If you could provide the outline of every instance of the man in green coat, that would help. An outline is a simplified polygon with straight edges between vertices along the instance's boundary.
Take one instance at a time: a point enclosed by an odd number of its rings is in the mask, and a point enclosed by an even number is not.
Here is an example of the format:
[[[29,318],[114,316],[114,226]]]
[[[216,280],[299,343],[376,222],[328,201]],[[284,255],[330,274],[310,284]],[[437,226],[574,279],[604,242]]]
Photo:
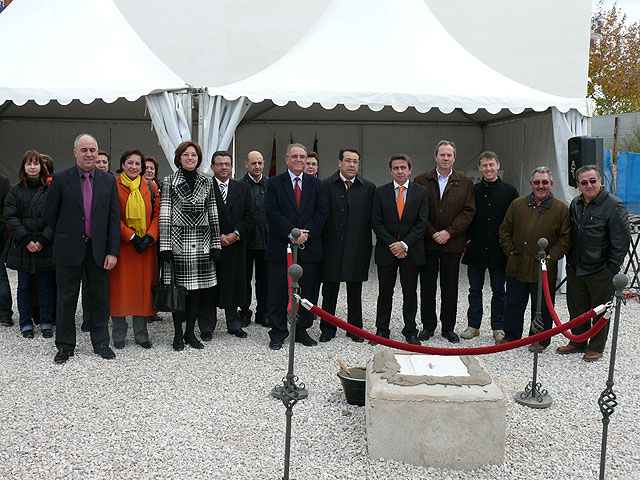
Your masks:
[[[533,321],[537,302],[539,268],[537,239],[544,237],[549,241],[545,251],[551,297],[555,302],[555,285],[557,278],[557,262],[568,252],[570,245],[571,226],[568,205],[553,196],[552,191],[553,181],[550,169],[546,167],[537,167],[532,171],[530,183],[532,192],[513,201],[509,207],[499,230],[499,242],[507,258],[506,304],[504,322],[505,341],[512,341],[522,338],[525,310],[531,297],[531,317]],[[542,305],[542,316],[545,331],[552,327],[552,320],[543,298]],[[550,343],[550,338],[539,343],[538,350],[543,351]],[[529,336],[533,334],[530,328]]]

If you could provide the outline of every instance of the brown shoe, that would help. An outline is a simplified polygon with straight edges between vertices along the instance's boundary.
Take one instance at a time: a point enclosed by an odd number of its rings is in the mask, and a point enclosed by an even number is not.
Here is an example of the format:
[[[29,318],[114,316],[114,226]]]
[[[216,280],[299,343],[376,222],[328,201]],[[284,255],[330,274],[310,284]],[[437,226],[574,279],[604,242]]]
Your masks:
[[[589,350],[584,354],[583,359],[584,361],[591,362],[599,360],[602,356],[602,353],[597,352],[595,351]]]
[[[537,347],[538,352],[540,353],[544,351],[546,347],[545,347],[540,344],[538,344]],[[529,349],[530,352],[534,352],[534,345],[536,344],[531,344],[528,349]]]
[[[506,344],[504,343],[509,343],[509,341],[505,338],[500,339],[502,340],[498,340],[494,343],[497,345]]]
[[[578,347],[571,344],[570,344],[556,348],[556,352],[560,354],[564,354],[581,353],[585,350]]]

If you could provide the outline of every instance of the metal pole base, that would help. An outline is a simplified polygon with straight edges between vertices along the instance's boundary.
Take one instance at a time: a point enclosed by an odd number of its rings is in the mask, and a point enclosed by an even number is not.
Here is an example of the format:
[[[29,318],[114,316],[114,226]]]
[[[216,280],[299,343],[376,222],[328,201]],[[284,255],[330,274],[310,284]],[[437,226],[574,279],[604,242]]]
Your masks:
[[[519,404],[533,408],[539,408],[537,409],[547,408],[551,406],[553,400],[546,390],[540,390],[541,386],[539,382],[533,389],[531,381],[527,386],[524,391],[519,392],[514,395],[514,400]]]

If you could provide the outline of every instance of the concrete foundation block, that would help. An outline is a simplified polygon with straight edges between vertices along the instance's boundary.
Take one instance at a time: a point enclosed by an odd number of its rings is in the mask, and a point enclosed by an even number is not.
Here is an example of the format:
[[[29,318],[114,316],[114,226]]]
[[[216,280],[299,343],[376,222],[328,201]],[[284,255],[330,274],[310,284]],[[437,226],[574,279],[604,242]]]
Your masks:
[[[470,470],[489,464],[503,464],[506,421],[506,401],[504,395],[475,357],[440,357],[400,352],[384,351],[378,353],[367,363],[366,426],[369,455],[373,459],[392,459],[416,465],[462,470]]]

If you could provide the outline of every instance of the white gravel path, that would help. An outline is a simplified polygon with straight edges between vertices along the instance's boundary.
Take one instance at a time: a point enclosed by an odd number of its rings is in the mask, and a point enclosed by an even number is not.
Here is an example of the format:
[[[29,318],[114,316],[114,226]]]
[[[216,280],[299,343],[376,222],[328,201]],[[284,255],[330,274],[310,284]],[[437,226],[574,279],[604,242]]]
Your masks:
[[[17,326],[0,329],[0,479],[273,479],[282,478],[285,420],[283,405],[269,396],[270,388],[281,383],[287,367],[287,347],[275,353],[268,349],[267,329],[253,324],[248,328],[249,338],[241,339],[227,335],[221,311],[218,329],[203,350],[172,351],[171,344],[173,329],[169,314],[149,327],[153,348],[147,351],[133,344],[130,330],[125,349],[116,351],[117,359],[106,362],[93,353],[88,334],[78,331],[76,354],[63,366],[53,364],[54,340],[41,338],[38,328],[35,340],[22,339]],[[294,407],[291,479],[592,479],[598,476],[602,422],[596,399],[606,385],[610,348],[601,361],[587,365],[579,355],[561,356],[553,352],[565,339],[555,337],[550,348],[540,356],[539,379],[554,399],[551,409],[535,410],[517,405],[511,398],[531,380],[532,354],[523,349],[482,357],[487,368],[507,398],[506,463],[471,471],[454,471],[413,466],[394,461],[370,460],[367,452],[364,408],[347,405],[338,379],[336,357],[342,357],[349,366],[363,365],[381,347],[354,343],[340,332],[334,341],[311,348],[296,346],[296,373],[309,390],[309,397]],[[640,360],[640,305],[634,302],[623,307],[614,386],[619,402],[609,428],[607,479],[640,479]],[[367,283],[364,294],[365,327],[374,332],[377,281]],[[466,328],[466,269],[462,266],[457,332]],[[461,346],[493,345],[488,317],[484,319],[480,337],[461,342]],[[396,287],[392,338],[401,340],[400,286]],[[557,310],[564,322],[568,319],[564,295],[558,295]],[[451,345],[438,335],[427,345],[445,347]],[[344,291],[337,316],[346,317]],[[15,299],[16,272],[9,272]],[[316,322],[310,334],[317,339],[320,331]],[[488,313],[488,290],[484,310]],[[370,278],[377,278],[373,267]]]

